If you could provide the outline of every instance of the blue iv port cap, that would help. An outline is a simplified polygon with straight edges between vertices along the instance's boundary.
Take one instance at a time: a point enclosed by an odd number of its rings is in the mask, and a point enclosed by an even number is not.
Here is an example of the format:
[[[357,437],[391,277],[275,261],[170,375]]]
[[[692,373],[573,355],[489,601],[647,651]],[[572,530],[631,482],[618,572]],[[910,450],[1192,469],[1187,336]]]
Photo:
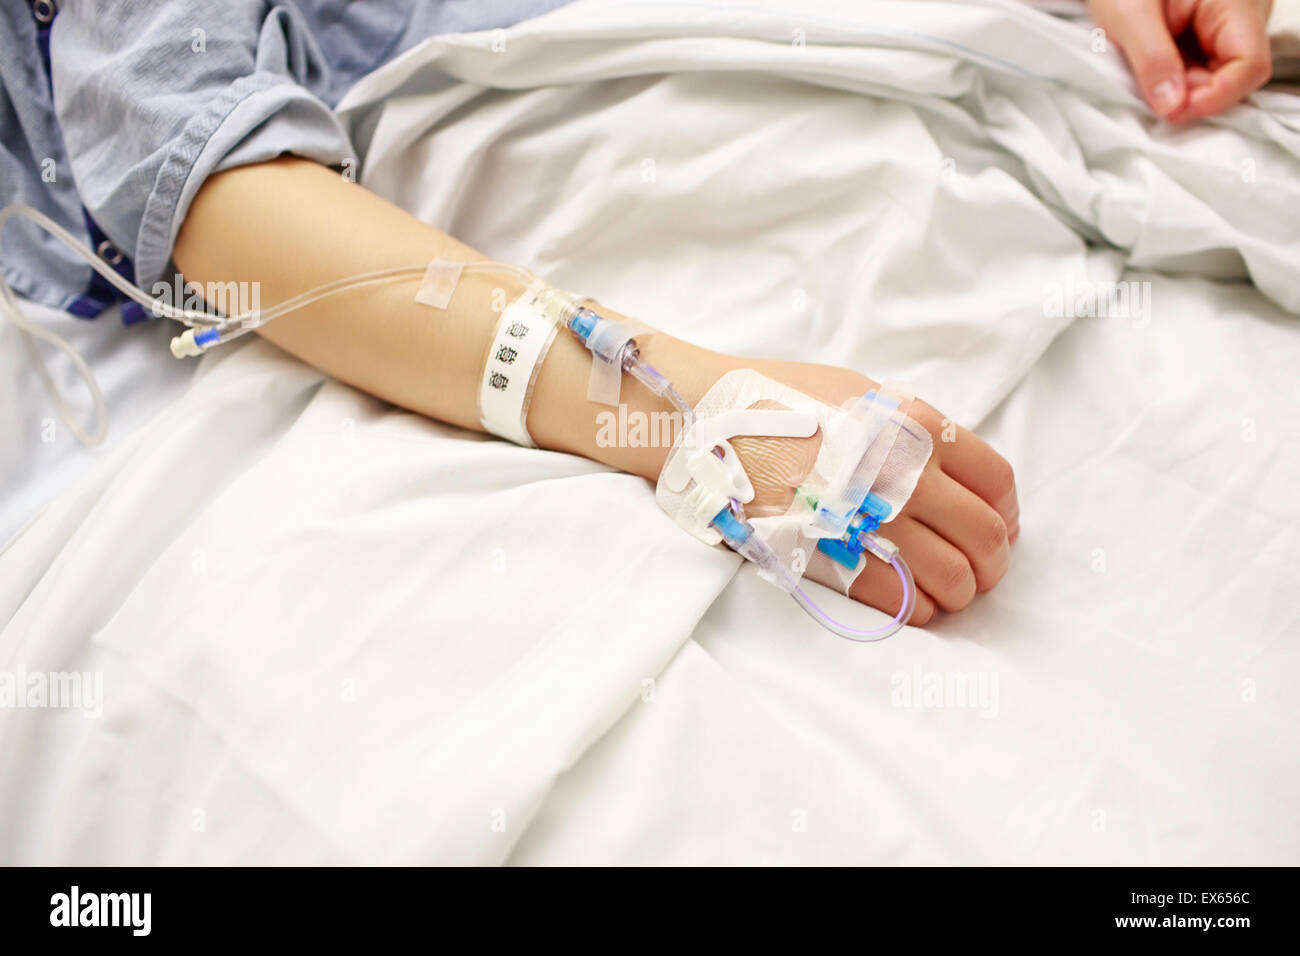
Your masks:
[[[586,343],[600,318],[596,314],[587,310],[582,310],[570,320],[570,328]]]
[[[882,521],[889,516],[892,511],[892,506],[873,492],[868,492],[858,512],[869,515],[878,521]]]
[[[750,529],[732,514],[729,508],[723,508],[711,521],[712,526],[716,529],[733,548],[742,545],[750,536]]]
[[[854,539],[851,546],[840,539],[825,538],[818,540],[817,549],[827,555],[838,563],[849,569],[854,569],[858,565],[861,553],[861,548]]]

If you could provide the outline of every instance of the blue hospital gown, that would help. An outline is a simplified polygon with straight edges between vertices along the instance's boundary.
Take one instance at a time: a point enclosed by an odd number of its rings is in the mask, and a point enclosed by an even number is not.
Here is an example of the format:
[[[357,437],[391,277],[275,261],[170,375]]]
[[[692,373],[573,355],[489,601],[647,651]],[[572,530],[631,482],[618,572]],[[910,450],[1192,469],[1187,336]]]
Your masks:
[[[330,109],[359,78],[431,35],[504,27],[559,7],[566,0],[198,0],[6,0],[0,7],[0,204],[22,202],[41,210],[90,244],[123,275],[147,289],[167,271],[173,244],[189,204],[206,177],[217,171],[290,153],[335,166],[353,157],[353,150]],[[121,299],[114,289],[63,245],[24,220],[10,220],[0,236],[0,264],[19,295],[91,319]],[[121,309],[125,323],[146,317],[134,302]]]

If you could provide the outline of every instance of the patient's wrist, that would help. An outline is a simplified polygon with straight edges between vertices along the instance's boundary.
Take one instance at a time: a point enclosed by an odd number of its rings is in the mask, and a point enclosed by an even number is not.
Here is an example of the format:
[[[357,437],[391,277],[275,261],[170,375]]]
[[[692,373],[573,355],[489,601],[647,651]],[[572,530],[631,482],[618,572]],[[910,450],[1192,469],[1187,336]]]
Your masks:
[[[587,401],[587,389],[591,371],[592,356],[573,336],[558,337],[539,373],[528,417],[528,431],[540,447],[581,455],[656,481],[681,425],[680,413],[667,401],[626,376],[622,380],[618,406]],[[728,358],[664,333],[639,334],[635,340],[643,358],[668,378],[687,402],[694,404],[730,366]],[[623,318],[609,309],[599,308],[602,315],[616,319]]]
[[[608,415],[604,419],[606,426],[614,424],[626,447],[619,450],[626,463],[619,466],[653,481],[657,480],[669,452],[682,426],[681,415],[668,401],[657,396],[631,379],[625,379],[621,396],[627,410],[613,409],[615,413],[626,416],[626,427],[622,419],[613,423]],[[663,332],[637,339],[642,359],[666,377],[687,403],[694,407],[718,379],[737,365],[739,360],[700,347]],[[641,417],[632,418],[634,411]]]
[[[592,356],[573,336],[563,335],[556,340],[539,374],[528,421],[529,432],[540,447],[576,453],[656,482],[681,426],[681,416],[669,402],[624,375],[617,407],[587,401],[587,387],[591,371]],[[750,368],[821,400],[836,405],[877,385],[871,379],[845,368],[771,359],[749,359],[711,351],[664,332],[638,334],[636,342],[643,359],[667,378],[688,403],[694,406],[717,380],[733,369]],[[595,302],[591,307],[606,317],[619,320],[625,317]]]

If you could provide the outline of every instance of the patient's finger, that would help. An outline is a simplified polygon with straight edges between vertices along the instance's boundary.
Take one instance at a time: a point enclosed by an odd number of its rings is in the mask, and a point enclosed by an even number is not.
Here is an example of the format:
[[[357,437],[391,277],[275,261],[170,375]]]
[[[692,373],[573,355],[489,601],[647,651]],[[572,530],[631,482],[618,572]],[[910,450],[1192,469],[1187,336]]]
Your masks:
[[[919,401],[915,404],[922,407],[913,412],[934,436],[934,456],[943,472],[972,491],[996,510],[1014,538],[1019,526],[1019,506],[1013,471],[1009,463],[986,442],[974,433],[944,417],[929,405]]]
[[[1264,84],[1271,74],[1271,63],[1265,45],[1259,58],[1243,58],[1230,61],[1214,72],[1209,81],[1192,89],[1188,98],[1187,108],[1181,118],[1197,118],[1220,113],[1244,99]]]
[[[977,592],[974,572],[965,555],[954,545],[925,525],[904,514],[881,528],[881,533],[897,545],[911,569],[919,591],[924,593],[941,609],[951,612],[962,609],[969,604]]]
[[[1180,121],[1213,115],[1221,112],[1244,99],[1267,82],[1272,71],[1265,16],[1258,8],[1247,5],[1232,8],[1225,14],[1214,16],[1208,13],[1197,17],[1195,28],[1200,45],[1209,58],[1210,73],[1208,77],[1198,76],[1190,88],[1186,103],[1172,119]]]
[[[868,555],[859,574],[850,587],[849,594],[854,599],[893,615],[898,613],[903,600],[902,583],[893,567],[873,557]],[[934,616],[936,608],[930,596],[921,591],[918,586],[914,607],[908,622],[915,626],[925,626]],[[831,561],[819,553],[821,559]],[[815,568],[810,563],[810,574]]]
[[[901,607],[903,598],[902,582],[892,566],[868,554],[860,571],[849,587],[848,595],[855,600],[895,617]],[[821,551],[815,551],[809,563],[805,577],[837,591],[843,591],[838,565]],[[922,627],[931,620],[936,612],[935,603],[918,586],[912,613],[907,623]],[[843,621],[851,626],[860,626],[854,621]]]
[[[1156,0],[1094,0],[1091,4],[1095,20],[1120,48],[1128,61],[1144,97],[1155,113],[1162,117],[1170,117],[1183,105],[1186,93],[1184,62],[1173,36],[1182,27],[1168,22],[1164,4]]]
[[[909,509],[908,514],[956,546],[965,556],[974,572],[978,592],[987,591],[995,585],[1006,572],[1010,558],[1010,543],[1007,525],[999,513],[973,492],[941,471],[926,469],[919,481],[914,499],[915,507]]]

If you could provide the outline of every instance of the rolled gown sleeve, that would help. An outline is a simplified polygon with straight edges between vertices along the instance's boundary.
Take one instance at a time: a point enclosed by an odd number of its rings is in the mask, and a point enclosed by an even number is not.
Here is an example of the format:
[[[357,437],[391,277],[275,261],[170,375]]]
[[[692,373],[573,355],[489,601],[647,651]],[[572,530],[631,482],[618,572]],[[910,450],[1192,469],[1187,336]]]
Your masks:
[[[256,0],[201,2],[109,0],[64,0],[51,32],[51,61],[55,106],[81,202],[107,236],[134,261],[137,283],[147,288],[167,270],[174,241],[190,203],[206,178],[215,171],[291,153],[332,166],[356,160],[351,143],[327,104],[310,90],[328,86],[328,65],[300,14],[292,7]]]

